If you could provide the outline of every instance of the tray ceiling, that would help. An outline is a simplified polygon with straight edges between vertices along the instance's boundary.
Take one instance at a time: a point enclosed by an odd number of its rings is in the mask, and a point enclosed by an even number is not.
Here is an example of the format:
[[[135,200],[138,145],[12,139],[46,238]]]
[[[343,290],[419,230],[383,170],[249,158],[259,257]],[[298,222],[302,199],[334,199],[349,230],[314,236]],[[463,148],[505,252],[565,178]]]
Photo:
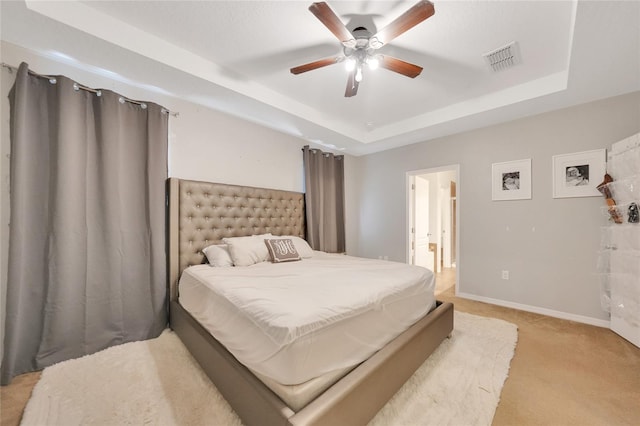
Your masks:
[[[140,81],[177,97],[233,114],[309,141],[359,155],[426,140],[601,98],[640,90],[640,2],[585,1],[434,1],[436,14],[393,40],[379,51],[424,67],[424,71],[414,80],[384,69],[366,70],[356,97],[344,98],[347,72],[341,63],[295,76],[288,71],[292,67],[342,52],[337,39],[308,11],[309,1],[95,1],[27,2],[2,2],[2,39],[56,57]],[[350,30],[359,25],[379,30],[412,6],[414,1],[334,1],[328,3]],[[494,72],[482,55],[515,41],[519,61],[513,67]],[[108,53],[107,58],[99,58],[96,52]]]

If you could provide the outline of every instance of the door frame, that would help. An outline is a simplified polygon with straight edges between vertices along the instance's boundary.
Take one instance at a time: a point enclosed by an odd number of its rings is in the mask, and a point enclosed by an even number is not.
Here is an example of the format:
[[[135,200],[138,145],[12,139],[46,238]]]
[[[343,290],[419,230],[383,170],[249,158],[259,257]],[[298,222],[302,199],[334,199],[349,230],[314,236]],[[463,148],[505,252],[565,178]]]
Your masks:
[[[406,214],[405,239],[405,247],[406,251],[405,258],[405,263],[412,264],[412,251],[411,247],[412,237],[412,222],[414,209],[412,191],[411,187],[415,180],[415,176],[450,171],[454,171],[456,176],[456,203],[455,214],[456,218],[455,222],[456,232],[455,238],[456,254],[456,274],[455,291],[458,292],[460,270],[462,263],[460,245],[460,237],[461,233],[460,224],[461,186],[460,173],[460,164],[450,165],[418,170],[407,171],[405,176],[406,186],[406,197],[405,210]]]

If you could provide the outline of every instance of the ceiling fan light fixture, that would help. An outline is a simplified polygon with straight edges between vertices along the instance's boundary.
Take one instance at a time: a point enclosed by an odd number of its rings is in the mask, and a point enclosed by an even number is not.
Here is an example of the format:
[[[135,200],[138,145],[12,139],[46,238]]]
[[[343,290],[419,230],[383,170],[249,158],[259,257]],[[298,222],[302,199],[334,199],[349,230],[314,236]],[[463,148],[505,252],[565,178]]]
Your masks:
[[[351,39],[341,42],[344,48],[353,49],[355,49],[357,44],[356,40],[352,38],[353,39]]]
[[[343,54],[318,60],[292,68],[290,72],[295,75],[310,71],[343,61],[349,74],[345,93],[345,97],[352,97],[357,94],[358,86],[363,78],[363,68],[365,64],[372,70],[381,67],[410,78],[416,78],[423,68],[390,56],[376,54],[377,50],[416,25],[433,15],[435,11],[433,4],[428,0],[419,0],[418,3],[373,35],[364,27],[359,26],[350,31],[327,3],[322,1],[312,3],[309,9],[322,24],[336,36],[343,48]]]
[[[354,70],[356,66],[356,59],[352,57],[347,57],[345,61],[345,67],[348,72],[350,72]]]
[[[379,66],[379,58],[376,56],[369,56],[368,58],[367,56],[366,62],[370,70],[374,70],[378,68]]]
[[[368,47],[372,49],[378,49],[382,47],[383,45],[383,43],[379,41],[377,37],[373,36],[375,37],[371,37],[368,42]]]

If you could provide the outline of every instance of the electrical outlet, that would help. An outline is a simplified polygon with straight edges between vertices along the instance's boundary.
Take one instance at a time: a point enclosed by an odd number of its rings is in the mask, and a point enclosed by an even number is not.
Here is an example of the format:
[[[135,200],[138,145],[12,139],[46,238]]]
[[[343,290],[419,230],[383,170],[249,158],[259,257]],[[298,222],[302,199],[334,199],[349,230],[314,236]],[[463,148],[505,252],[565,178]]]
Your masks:
[[[509,271],[507,270],[502,270],[502,279],[505,280],[509,280]]]

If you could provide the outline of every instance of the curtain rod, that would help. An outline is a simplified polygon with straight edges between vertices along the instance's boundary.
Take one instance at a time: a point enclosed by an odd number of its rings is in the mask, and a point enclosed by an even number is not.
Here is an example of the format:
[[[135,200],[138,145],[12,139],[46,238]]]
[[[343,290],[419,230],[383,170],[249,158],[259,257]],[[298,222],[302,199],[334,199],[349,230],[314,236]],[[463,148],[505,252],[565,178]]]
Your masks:
[[[88,87],[74,82],[74,89],[77,90],[81,89],[89,92],[97,94],[97,96],[101,96],[101,90]],[[146,108],[146,103],[121,96],[120,97],[120,103],[128,102],[140,106],[144,109]],[[56,78],[55,76],[40,74],[28,69],[29,74],[42,78],[46,78],[52,83],[56,83]],[[4,68],[8,69],[10,72],[17,71],[18,67],[7,64],[3,62],[0,65]],[[165,112],[174,117],[178,117],[180,112],[174,112],[168,109],[163,107],[161,111]]]
[[[341,159],[341,157],[344,157],[344,154],[338,154],[330,152],[325,152],[318,148],[310,148],[309,145],[304,146],[306,147],[301,148],[301,151],[305,152],[305,148],[309,148],[309,151],[311,151],[315,154],[314,150],[315,151],[320,151],[323,155],[327,156],[332,155],[337,159]]]

